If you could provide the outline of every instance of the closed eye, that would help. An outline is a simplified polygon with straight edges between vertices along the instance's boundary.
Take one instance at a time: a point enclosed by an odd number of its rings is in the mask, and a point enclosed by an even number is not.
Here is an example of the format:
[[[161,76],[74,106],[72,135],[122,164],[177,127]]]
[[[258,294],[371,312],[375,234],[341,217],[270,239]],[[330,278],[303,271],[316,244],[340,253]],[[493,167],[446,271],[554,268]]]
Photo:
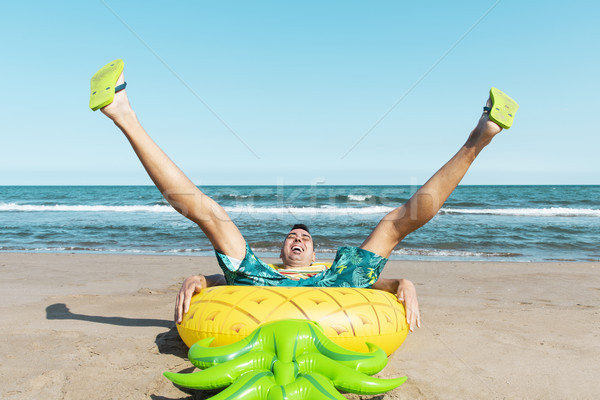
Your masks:
[[[312,241],[312,237],[311,236],[306,234],[302,234],[301,237],[302,240],[305,241]],[[297,238],[297,234],[293,233],[295,234],[289,234],[287,237],[287,239],[295,239]]]

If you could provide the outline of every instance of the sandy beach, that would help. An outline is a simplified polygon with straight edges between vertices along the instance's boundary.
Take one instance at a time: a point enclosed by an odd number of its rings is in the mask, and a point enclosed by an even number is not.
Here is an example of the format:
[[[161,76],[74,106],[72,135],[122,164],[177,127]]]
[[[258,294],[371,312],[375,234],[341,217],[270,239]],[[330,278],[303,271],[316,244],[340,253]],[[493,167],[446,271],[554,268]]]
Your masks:
[[[408,336],[407,340],[390,358],[380,377],[409,376],[404,385],[384,395],[374,396],[345,395],[350,399],[370,398],[385,399],[596,399],[600,389],[600,262],[574,263],[412,262],[390,261],[382,276],[410,278],[417,286],[422,312],[422,328]],[[163,371],[190,372],[193,368],[186,358],[187,349],[179,338],[172,319],[175,296],[183,279],[190,274],[220,272],[212,257],[0,253],[0,325],[2,340],[0,344],[0,399],[47,399],[205,399],[208,393],[183,392],[161,375]]]

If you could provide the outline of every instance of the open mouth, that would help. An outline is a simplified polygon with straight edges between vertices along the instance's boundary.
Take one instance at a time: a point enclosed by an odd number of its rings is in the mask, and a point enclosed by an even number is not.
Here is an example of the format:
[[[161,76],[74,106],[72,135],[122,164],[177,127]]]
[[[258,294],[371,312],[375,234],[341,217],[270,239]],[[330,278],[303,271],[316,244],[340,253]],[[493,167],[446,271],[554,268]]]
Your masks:
[[[297,246],[293,246],[291,250],[292,250],[292,253],[297,254],[301,254],[304,250],[301,246],[295,245]]]

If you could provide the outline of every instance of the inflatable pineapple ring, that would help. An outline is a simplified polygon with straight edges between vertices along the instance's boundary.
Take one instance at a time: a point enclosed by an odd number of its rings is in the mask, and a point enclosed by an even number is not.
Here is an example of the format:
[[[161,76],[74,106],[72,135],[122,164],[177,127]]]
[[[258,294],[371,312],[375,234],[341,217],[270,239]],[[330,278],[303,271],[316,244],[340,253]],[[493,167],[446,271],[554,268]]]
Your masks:
[[[393,389],[406,382],[407,376],[393,379],[381,379],[370,376],[381,371],[387,362],[386,352],[374,345],[369,345],[371,351],[367,353],[350,351],[331,342],[324,334],[320,325],[314,321],[287,319],[263,324],[247,337],[235,343],[220,347],[209,347],[212,339],[204,339],[191,346],[188,355],[190,362],[201,370],[190,373],[180,373],[164,372],[165,376],[179,386],[203,390],[226,388],[208,400],[242,399],[247,400],[297,400],[316,399],[347,400],[336,389],[359,394],[379,394]]]
[[[318,322],[327,337],[336,344],[353,351],[368,352],[367,341],[381,347],[388,356],[401,345],[408,333],[404,307],[392,294],[380,290],[337,287],[275,287],[253,286],[216,286],[202,290],[192,298],[189,311],[177,327],[179,334],[189,348],[199,340],[213,337],[212,346],[224,346],[245,338],[263,323],[287,319],[303,319]]]

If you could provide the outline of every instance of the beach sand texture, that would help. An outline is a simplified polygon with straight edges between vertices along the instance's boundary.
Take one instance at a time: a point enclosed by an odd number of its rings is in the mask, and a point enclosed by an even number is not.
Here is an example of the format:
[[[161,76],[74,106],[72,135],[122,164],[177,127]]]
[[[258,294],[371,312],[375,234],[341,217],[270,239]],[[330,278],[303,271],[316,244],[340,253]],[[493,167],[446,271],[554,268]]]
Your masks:
[[[406,384],[384,395],[374,396],[345,395],[352,399],[597,399],[600,391],[600,263],[526,263],[389,261],[383,277],[407,277],[416,284],[421,306],[423,328],[410,335],[400,349],[390,357],[388,365],[378,377],[409,376]],[[175,296],[183,279],[191,274],[220,272],[213,257],[94,255],[22,253],[0,253],[0,330],[0,399],[203,399],[214,393],[182,392],[161,375],[163,371],[189,372],[194,369],[186,359],[187,349],[178,336],[172,321]]]

